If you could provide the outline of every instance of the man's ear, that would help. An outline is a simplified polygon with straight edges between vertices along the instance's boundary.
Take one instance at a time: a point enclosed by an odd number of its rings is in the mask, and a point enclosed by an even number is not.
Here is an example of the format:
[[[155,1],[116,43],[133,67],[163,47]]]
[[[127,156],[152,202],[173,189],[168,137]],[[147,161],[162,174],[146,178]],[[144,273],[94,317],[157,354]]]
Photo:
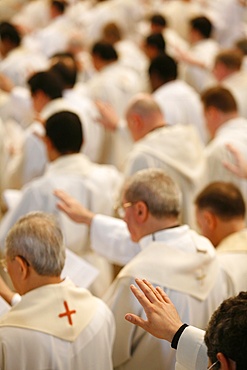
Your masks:
[[[138,222],[141,223],[145,222],[148,216],[148,208],[144,201],[138,201],[135,205],[135,211],[136,217]]]
[[[17,263],[17,267],[19,274],[21,280],[25,280],[29,273],[29,267],[26,261],[22,258],[20,256],[16,256],[15,259]]]
[[[210,230],[214,230],[216,228],[217,222],[217,218],[215,214],[207,210],[203,210],[203,215],[205,220],[207,224],[207,226]]]
[[[141,115],[139,115],[135,113],[133,113],[132,116],[132,125],[134,125],[136,130],[139,131],[141,131],[143,126],[143,122],[140,116]]]
[[[208,106],[206,109],[206,113],[209,118],[215,122],[218,121],[219,118],[221,114],[221,111],[215,107],[213,106]]]
[[[220,363],[220,370],[236,370],[236,363],[232,360],[226,357],[223,353],[219,352],[216,357]]]

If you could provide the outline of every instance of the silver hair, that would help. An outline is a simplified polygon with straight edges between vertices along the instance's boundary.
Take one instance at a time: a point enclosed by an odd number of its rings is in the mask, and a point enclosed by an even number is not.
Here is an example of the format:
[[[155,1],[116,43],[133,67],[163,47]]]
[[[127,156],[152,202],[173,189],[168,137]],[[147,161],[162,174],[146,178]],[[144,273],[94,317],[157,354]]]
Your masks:
[[[143,201],[147,206],[150,212],[154,217],[158,218],[179,216],[181,209],[182,197],[180,189],[170,176],[167,175],[163,170],[151,168],[139,171],[132,176],[127,182],[125,186],[124,195],[127,202],[132,202]]]
[[[59,276],[64,266],[65,260],[65,247],[63,241],[63,235],[53,215],[48,214],[41,212],[30,212],[18,220],[14,226],[10,229],[5,242],[6,256],[11,259],[17,256],[21,256],[25,258],[39,275],[46,276]]]

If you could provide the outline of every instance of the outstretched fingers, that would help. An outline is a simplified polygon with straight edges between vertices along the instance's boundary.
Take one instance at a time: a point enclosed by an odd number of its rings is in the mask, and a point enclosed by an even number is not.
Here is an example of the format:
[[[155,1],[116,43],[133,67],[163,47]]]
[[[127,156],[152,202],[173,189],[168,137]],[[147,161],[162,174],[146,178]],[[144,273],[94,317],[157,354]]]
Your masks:
[[[161,288],[154,288],[154,286],[146,280],[136,279],[136,282],[139,288],[139,289],[133,284],[129,287],[143,308],[145,312],[147,320],[146,321],[140,317],[132,313],[128,313],[125,315],[125,319],[133,324],[137,325],[156,337],[161,339],[165,339],[171,341],[181,322],[178,316],[175,308],[171,302]]]
[[[149,302],[154,303],[158,301],[162,301],[162,299],[160,296],[160,295],[152,285],[153,284],[149,283],[146,279],[140,280],[142,279],[135,279],[136,282],[139,287],[145,295],[149,301]]]
[[[161,301],[169,304],[172,304],[172,302],[168,296],[164,291],[164,290],[159,287],[156,287],[156,291],[157,291],[159,295],[157,296],[159,296]]]
[[[67,214],[69,214],[71,209],[71,197],[66,193],[62,190],[56,189],[58,190],[54,190],[54,195],[60,200],[57,204],[57,208],[61,210]]]
[[[53,193],[54,193],[55,196],[59,199],[65,204],[68,206],[70,205],[72,198],[69,194],[64,191],[60,189],[55,189]]]
[[[74,198],[62,190],[58,189],[54,190],[54,195],[60,200],[57,204],[57,208],[67,214],[69,218],[78,223],[84,223],[88,225],[90,225],[92,219],[94,215],[91,211],[87,209],[78,201]]]
[[[135,296],[139,302],[144,308],[144,309],[150,306],[151,302],[148,296],[147,296],[142,288],[142,283],[141,279],[137,284],[143,292],[143,294],[135,285],[131,284],[130,288],[132,292]]]

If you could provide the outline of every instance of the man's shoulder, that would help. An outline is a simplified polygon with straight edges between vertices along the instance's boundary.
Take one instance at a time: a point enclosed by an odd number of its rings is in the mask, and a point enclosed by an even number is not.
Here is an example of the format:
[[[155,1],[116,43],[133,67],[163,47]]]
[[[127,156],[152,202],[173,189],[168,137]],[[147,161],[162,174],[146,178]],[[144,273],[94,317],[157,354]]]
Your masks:
[[[242,86],[246,86],[247,78],[247,72],[243,70],[236,72],[230,75],[223,81],[223,85],[230,87],[228,88],[233,87]]]
[[[106,164],[99,164],[93,163],[92,166],[90,174],[87,177],[89,182],[92,182],[96,184],[94,185],[101,184],[105,184],[114,182],[121,182],[123,178],[122,179],[122,174],[115,166]]]
[[[237,145],[240,143],[245,143],[247,138],[247,119],[242,117],[238,117],[225,122],[217,131],[215,137],[211,140],[207,146],[208,147],[210,148],[216,146],[225,146],[226,143],[231,143]]]

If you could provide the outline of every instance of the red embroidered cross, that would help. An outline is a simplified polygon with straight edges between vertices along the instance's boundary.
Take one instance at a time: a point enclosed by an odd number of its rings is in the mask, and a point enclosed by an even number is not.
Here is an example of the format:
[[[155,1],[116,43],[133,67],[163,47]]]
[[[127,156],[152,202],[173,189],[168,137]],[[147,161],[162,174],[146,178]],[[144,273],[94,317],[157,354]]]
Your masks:
[[[69,310],[67,301],[64,301],[65,310],[66,310],[65,312],[58,315],[61,318],[65,316],[68,316],[68,320],[70,325],[73,325],[71,317],[71,315],[76,313],[76,310]]]

